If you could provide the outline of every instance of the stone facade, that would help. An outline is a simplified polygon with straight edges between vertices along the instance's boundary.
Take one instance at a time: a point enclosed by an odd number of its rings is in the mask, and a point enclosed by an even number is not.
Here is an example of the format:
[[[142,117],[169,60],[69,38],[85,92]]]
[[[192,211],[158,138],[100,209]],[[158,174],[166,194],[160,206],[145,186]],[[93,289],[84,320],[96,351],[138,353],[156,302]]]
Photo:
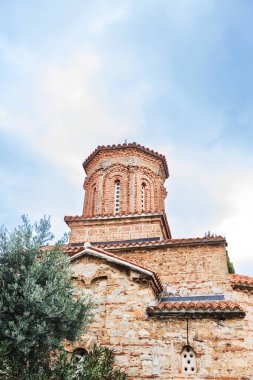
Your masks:
[[[164,182],[168,175],[166,159],[157,153],[136,144],[124,144],[119,146],[98,147],[84,163],[87,176],[84,186],[86,190],[83,213],[80,217],[64,217],[71,230],[70,243],[63,248],[71,259],[71,265],[76,286],[76,295],[91,293],[96,305],[94,322],[72,349],[88,349],[94,342],[115,349],[117,366],[127,371],[130,380],[150,379],[241,380],[253,380],[253,278],[228,274],[226,242],[222,236],[191,239],[172,239],[164,208],[165,191]],[[115,185],[120,189],[117,196]]]
[[[168,232],[166,219],[163,214],[142,214],[138,215],[133,215],[113,216],[105,218],[101,217],[94,218],[76,217],[65,217],[65,220],[71,228],[70,239],[70,243],[94,242],[102,242],[136,240],[144,239],[161,240],[166,239],[171,236]]]
[[[108,247],[108,251],[111,251],[124,258],[143,265],[149,267],[152,260],[152,268],[159,276],[163,284],[174,288],[174,292],[180,295],[201,294],[223,294],[230,289],[230,282],[228,276],[226,253],[226,242],[224,238],[218,237],[219,238],[200,239],[192,243],[190,239],[185,241],[182,238],[180,241],[172,239],[166,244],[162,243],[147,247],[140,246],[133,249],[129,247],[128,249],[124,248],[118,249],[115,247]]]

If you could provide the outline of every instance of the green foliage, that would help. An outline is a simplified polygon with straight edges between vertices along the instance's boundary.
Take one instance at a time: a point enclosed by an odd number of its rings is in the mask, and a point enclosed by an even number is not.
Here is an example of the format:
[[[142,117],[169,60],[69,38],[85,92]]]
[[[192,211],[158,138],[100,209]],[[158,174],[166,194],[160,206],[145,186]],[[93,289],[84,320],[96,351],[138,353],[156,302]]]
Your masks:
[[[43,371],[36,379],[43,379],[44,374],[50,373],[50,352],[58,348],[63,339],[74,341],[82,329],[91,321],[91,303],[86,299],[74,299],[73,294],[74,288],[72,284],[68,258],[63,255],[57,246],[49,252],[41,252],[39,247],[51,240],[53,236],[50,231],[50,219],[45,217],[32,226],[27,217],[23,216],[21,225],[11,232],[2,227],[0,231],[0,340],[7,346],[2,347],[6,353],[1,359],[2,371],[8,370],[10,365],[13,379],[30,379],[26,373],[32,372],[38,374]]]
[[[235,272],[234,266],[229,257],[228,253],[226,253],[227,261],[228,273],[232,274],[236,273]]]
[[[70,361],[66,352],[62,350],[57,356],[52,372],[52,380],[126,380],[127,378],[126,374],[120,371],[114,369],[115,356],[113,351],[106,347],[102,347],[94,345],[91,350],[87,354],[82,362]]]
[[[49,251],[42,252],[40,248],[54,238],[50,230],[50,219],[45,217],[32,226],[27,217],[23,216],[21,225],[10,233],[3,226],[0,230],[0,285],[1,289],[0,300],[0,380],[126,380],[126,375],[118,370],[114,370],[114,353],[109,348],[94,346],[82,362],[71,361],[66,351],[62,348],[61,343],[64,339],[74,341],[87,324],[91,322],[91,302],[86,298],[76,300],[73,296],[74,289],[69,270],[69,260],[61,252],[57,245]]]
[[[14,380],[18,379],[27,380],[127,380],[127,377],[125,373],[114,369],[114,352],[108,348],[95,345],[92,348],[86,356],[83,362],[79,362],[74,360],[70,360],[69,355],[63,348],[59,349],[53,360],[50,371],[46,371],[41,367],[24,371],[20,378],[19,375],[18,364],[15,358],[10,359],[10,353],[7,342],[3,342],[0,346],[0,380]]]
[[[4,341],[0,343],[0,380],[4,380],[8,378],[8,374],[10,373],[11,369],[11,364],[9,356],[8,342]]]
[[[236,273],[235,272],[234,266],[229,257],[228,253],[226,251],[227,265],[228,269],[228,273],[232,274]],[[212,235],[210,231],[209,231],[205,233],[205,237],[215,237],[218,235],[213,234]]]

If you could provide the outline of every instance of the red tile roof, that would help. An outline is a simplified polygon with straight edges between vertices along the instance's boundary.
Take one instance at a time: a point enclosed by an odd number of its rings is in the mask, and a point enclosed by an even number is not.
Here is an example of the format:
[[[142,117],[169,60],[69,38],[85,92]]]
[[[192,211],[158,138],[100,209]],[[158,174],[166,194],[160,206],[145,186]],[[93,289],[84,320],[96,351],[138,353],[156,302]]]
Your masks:
[[[157,152],[134,142],[133,143],[113,145],[102,146],[98,146],[86,159],[83,163],[83,166],[85,170],[88,164],[95,156],[98,152],[105,150],[111,150],[129,148],[134,148],[142,151],[158,158],[162,161],[165,172],[167,179],[169,176],[169,172],[168,168],[167,161],[164,155],[160,154]]]
[[[219,235],[219,236],[202,237],[190,238],[185,238],[173,239],[171,238],[163,240],[157,241],[128,242],[115,243],[107,244],[96,244],[101,248],[111,249],[124,248],[138,247],[155,246],[174,245],[181,244],[185,245],[196,244],[205,244],[218,242],[227,245],[225,238]],[[157,213],[133,213],[125,214],[121,213],[116,215],[97,215],[96,217],[88,218],[81,216],[75,215],[77,216],[65,216],[64,218],[65,222],[69,222],[82,220],[86,220],[95,219],[93,220],[102,219],[110,219],[123,217],[144,216],[156,216],[162,215],[170,237],[171,235],[170,230],[167,219],[166,213],[159,214]]]
[[[229,274],[230,278],[232,285],[232,286],[236,287],[240,287],[253,288],[253,277],[243,275],[233,274]]]
[[[240,304],[234,301],[229,300],[227,301],[200,301],[194,302],[195,301],[186,302],[188,301],[177,302],[179,301],[173,302],[162,302],[155,306],[150,307],[146,310],[149,315],[177,314],[203,314],[228,313],[239,314],[242,316],[245,314],[243,309]]]
[[[125,242],[120,243],[104,244],[96,244],[96,247],[92,246],[93,248],[97,247],[101,249],[110,250],[114,250],[122,248],[124,249],[133,248],[137,248],[159,246],[167,246],[180,244],[184,245],[195,244],[206,244],[214,242],[222,243],[226,242],[223,236],[218,236],[216,237],[210,237],[182,239],[172,239],[157,241],[132,242],[124,243]],[[83,245],[81,246],[72,246],[68,244],[64,244],[59,248],[70,256],[73,254],[80,252],[84,249]],[[243,278],[249,279],[247,281],[252,281],[253,283],[253,278],[245,276],[233,275],[229,276],[237,276],[237,281],[239,277],[241,282]],[[50,250],[55,246],[48,246],[42,247],[42,250]],[[236,281],[231,278],[232,283]],[[108,252],[105,253],[109,254]]]
[[[82,251],[83,251],[84,247],[83,245],[81,246],[72,246],[68,244],[63,244],[58,247],[64,253],[68,253],[70,257],[73,254],[78,253]],[[42,246],[41,249],[43,251],[49,251],[55,249],[56,247],[55,245],[48,245],[46,246]]]
[[[83,246],[79,247],[81,246],[67,246],[63,248],[63,251],[68,254],[69,257],[73,256],[73,255],[81,252],[85,249],[84,248]]]
[[[129,248],[148,247],[157,246],[182,245],[201,244],[216,243],[214,242],[226,244],[226,241],[224,237],[220,236],[212,236],[210,237],[205,237],[199,238],[201,237],[193,238],[171,239],[156,241],[131,242],[126,243],[122,242],[123,243],[102,244],[98,244],[99,247],[107,249]]]
[[[149,212],[141,213],[128,213],[128,214],[121,212],[116,215],[109,213],[97,214],[96,216],[88,217],[84,217],[83,215],[79,216],[78,215],[72,216],[65,216],[64,219],[66,221],[88,220],[95,219],[93,220],[102,219],[109,219],[107,218],[114,219],[118,219],[121,217],[125,217],[144,216],[153,216],[160,215],[167,216],[162,213],[160,213],[148,211]]]

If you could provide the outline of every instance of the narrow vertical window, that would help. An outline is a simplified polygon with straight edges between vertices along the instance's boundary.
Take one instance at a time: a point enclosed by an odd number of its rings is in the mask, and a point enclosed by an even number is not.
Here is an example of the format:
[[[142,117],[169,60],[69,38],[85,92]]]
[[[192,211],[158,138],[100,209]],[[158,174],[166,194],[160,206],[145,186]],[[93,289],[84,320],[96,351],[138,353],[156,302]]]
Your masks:
[[[141,192],[141,205],[142,211],[145,211],[146,195],[146,187],[145,183],[142,183]]]
[[[115,184],[115,202],[114,209],[115,213],[118,213],[120,209],[120,181],[116,181]]]
[[[92,201],[92,215],[95,215],[96,211],[96,202],[97,204],[96,199],[96,187],[93,187],[92,192],[91,203]]]
[[[196,356],[194,350],[188,345],[186,346],[185,346],[182,352],[182,372],[186,375],[191,375],[195,373],[196,373]]]

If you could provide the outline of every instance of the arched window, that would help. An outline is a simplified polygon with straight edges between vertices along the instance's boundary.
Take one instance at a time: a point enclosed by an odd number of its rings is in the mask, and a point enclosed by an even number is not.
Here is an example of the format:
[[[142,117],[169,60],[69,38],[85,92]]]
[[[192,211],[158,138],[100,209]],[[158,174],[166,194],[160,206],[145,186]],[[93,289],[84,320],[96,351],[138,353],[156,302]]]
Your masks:
[[[115,214],[119,212],[120,210],[120,181],[116,181],[115,184],[115,195],[114,210]]]
[[[105,282],[106,280],[107,282],[108,277],[106,276],[99,276],[94,278],[93,278],[91,282],[91,285],[96,285],[94,284],[100,285],[100,284]]]
[[[145,211],[146,207],[145,208],[146,202],[146,184],[144,183],[142,183],[141,190],[141,205],[142,211]]]
[[[76,363],[82,363],[87,355],[87,351],[85,349],[81,348],[78,348],[74,350],[72,357],[72,361]]]
[[[196,373],[196,356],[194,351],[192,347],[188,345],[187,345],[183,348],[182,355],[182,370],[183,374],[187,375],[191,375]]]

